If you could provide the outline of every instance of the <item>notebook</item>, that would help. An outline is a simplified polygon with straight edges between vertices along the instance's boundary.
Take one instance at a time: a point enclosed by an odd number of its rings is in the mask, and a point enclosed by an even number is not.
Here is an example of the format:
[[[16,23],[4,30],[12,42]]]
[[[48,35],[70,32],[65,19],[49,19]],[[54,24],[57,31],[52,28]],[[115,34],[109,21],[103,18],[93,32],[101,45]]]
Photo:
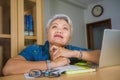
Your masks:
[[[94,67],[92,67],[86,63],[80,62],[77,63],[73,65],[68,65],[60,67],[55,68],[53,69],[58,70],[58,71],[61,75],[63,73],[68,74],[72,74],[81,73],[92,72],[96,71],[96,68]]]
[[[120,64],[120,30],[110,29],[105,29],[104,32],[102,44],[101,55],[100,54],[99,67],[101,68],[102,67],[106,67]]]

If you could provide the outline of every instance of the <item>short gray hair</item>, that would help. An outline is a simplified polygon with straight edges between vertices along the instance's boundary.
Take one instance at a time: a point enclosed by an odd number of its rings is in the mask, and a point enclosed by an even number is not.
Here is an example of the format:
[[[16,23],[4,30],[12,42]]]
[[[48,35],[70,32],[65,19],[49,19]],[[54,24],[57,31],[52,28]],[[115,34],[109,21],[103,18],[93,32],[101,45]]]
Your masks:
[[[52,22],[57,19],[63,19],[64,20],[70,25],[71,29],[71,34],[73,30],[73,25],[71,20],[70,17],[66,16],[68,15],[62,14],[57,14],[54,16],[48,21],[47,26],[47,30],[48,30]]]

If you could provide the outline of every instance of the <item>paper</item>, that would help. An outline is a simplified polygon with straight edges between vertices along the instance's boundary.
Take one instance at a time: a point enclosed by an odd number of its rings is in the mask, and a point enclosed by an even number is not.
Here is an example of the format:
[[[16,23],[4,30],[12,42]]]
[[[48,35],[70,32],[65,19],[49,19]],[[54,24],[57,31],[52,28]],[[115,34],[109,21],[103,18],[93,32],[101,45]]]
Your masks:
[[[53,68],[59,70],[60,75],[61,74],[65,72],[67,74],[81,73],[88,72],[92,72],[97,70],[92,68],[86,67],[81,66],[83,67],[80,66],[72,65],[68,65],[66,66],[55,68]]]

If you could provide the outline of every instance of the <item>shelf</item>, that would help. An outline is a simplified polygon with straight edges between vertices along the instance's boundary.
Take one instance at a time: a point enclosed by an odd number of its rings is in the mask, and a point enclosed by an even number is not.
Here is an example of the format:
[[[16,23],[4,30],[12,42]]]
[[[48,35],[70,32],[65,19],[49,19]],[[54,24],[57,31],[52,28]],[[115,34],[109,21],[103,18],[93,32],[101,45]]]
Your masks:
[[[25,36],[25,39],[33,39],[34,40],[38,38],[35,36]]]
[[[24,3],[24,7],[25,11],[28,10],[30,10],[36,5],[35,0],[25,0]]]
[[[0,34],[0,38],[10,38],[12,37],[8,34]]]
[[[2,63],[0,65],[0,77],[1,75],[1,71],[4,65],[7,61],[8,59],[17,55],[26,47],[30,45],[37,44],[43,44],[44,42],[44,23],[43,16],[44,18],[43,11],[44,13],[43,2],[45,0],[0,0],[0,51],[1,57],[0,55],[0,60]],[[28,15],[26,14],[30,15],[28,14],[32,15],[33,19],[34,28],[33,31],[34,32],[33,37],[30,33],[31,36],[27,35],[28,36],[25,36],[25,32],[24,28],[25,24],[24,19],[24,15]]]
[[[35,0],[27,0],[25,1],[30,1],[35,3],[37,1]]]

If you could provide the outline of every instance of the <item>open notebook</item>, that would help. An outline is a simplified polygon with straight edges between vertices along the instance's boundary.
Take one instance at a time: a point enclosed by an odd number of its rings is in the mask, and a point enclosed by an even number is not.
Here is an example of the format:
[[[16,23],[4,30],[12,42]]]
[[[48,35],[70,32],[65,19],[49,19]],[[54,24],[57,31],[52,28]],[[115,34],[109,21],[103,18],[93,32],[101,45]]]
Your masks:
[[[89,64],[85,63],[77,63],[74,65],[69,65],[61,67],[55,68],[54,69],[58,70],[60,74],[64,73],[69,74],[82,73],[88,72],[92,72],[96,71],[96,68],[95,67],[93,68],[87,65]]]

